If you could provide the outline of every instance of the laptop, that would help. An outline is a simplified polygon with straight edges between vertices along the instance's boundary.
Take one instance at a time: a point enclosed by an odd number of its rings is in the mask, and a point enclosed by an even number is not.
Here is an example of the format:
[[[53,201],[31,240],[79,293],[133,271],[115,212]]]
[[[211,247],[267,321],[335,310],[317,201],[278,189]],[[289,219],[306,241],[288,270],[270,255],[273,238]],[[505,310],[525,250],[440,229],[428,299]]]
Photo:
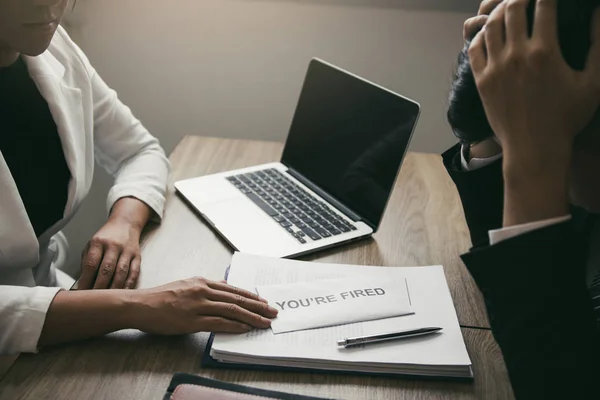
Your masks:
[[[378,229],[420,114],[420,104],[319,59],[313,59],[310,63],[280,162],[261,165],[175,182],[176,191],[193,209],[237,251],[259,255],[282,258],[296,257],[327,248],[369,237]]]

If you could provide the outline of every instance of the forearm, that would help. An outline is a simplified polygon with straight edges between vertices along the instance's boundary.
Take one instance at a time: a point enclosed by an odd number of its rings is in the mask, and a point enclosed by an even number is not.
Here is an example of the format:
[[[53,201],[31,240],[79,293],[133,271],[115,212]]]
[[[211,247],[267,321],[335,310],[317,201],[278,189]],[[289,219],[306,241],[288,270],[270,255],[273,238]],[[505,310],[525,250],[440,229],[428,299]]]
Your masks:
[[[555,153],[551,156],[537,154],[533,151],[527,152],[522,149],[516,150],[506,149],[504,156],[503,168],[504,184],[504,209],[503,226],[507,227],[564,216],[569,213],[568,182],[570,167],[570,150],[565,150],[564,154]]]
[[[131,317],[133,312],[135,292],[122,290],[98,290],[96,291],[62,291],[57,294],[48,311],[39,341],[39,346],[45,346],[75,341],[95,337],[126,328],[134,328]]]
[[[147,204],[142,201],[132,197],[125,197],[118,200],[114,205],[111,210],[109,219],[123,221],[130,225],[140,233],[152,216],[154,212]]]

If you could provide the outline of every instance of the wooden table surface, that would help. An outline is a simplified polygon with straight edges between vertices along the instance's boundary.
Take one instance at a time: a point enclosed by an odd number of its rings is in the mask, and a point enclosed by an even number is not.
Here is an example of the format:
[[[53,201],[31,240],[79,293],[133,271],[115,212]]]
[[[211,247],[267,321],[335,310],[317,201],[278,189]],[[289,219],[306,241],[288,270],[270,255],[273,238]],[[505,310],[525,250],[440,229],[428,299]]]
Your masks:
[[[394,266],[443,264],[469,353],[474,364],[475,380],[471,383],[411,380],[304,373],[283,373],[204,370],[199,363],[208,335],[204,333],[181,337],[154,337],[132,330],[118,332],[99,339],[47,349],[36,355],[22,355],[0,381],[0,399],[160,399],[174,372],[186,372],[231,382],[322,397],[345,399],[509,399],[513,397],[501,354],[490,332],[481,295],[458,257],[470,244],[458,196],[437,155],[408,153],[382,225],[372,239],[318,253],[303,259],[337,263]],[[143,244],[143,261],[139,287],[151,287],[178,279],[197,275],[221,280],[233,251],[175,195],[171,186],[163,224],[148,231]],[[191,137],[185,138],[171,155],[172,181],[279,160],[282,143]]]

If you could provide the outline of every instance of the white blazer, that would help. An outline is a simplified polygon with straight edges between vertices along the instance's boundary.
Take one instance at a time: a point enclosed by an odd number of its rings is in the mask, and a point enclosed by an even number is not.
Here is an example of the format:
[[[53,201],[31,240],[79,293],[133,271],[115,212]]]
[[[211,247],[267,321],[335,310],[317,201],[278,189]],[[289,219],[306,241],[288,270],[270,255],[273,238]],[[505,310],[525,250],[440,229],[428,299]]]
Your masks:
[[[115,92],[106,85],[90,64],[88,59],[60,26],[47,51],[36,57],[24,57],[29,73],[48,105],[58,129],[67,163],[71,174],[64,218],[37,238],[4,158],[0,152],[0,355],[24,352],[35,352],[48,308],[58,291],[54,266],[58,248],[55,236],[70,220],[88,193],[93,180],[94,160],[116,178],[108,196],[107,210],[121,197],[133,196],[145,202],[161,217],[163,212],[169,168],[168,160],[158,142],[119,100]]]

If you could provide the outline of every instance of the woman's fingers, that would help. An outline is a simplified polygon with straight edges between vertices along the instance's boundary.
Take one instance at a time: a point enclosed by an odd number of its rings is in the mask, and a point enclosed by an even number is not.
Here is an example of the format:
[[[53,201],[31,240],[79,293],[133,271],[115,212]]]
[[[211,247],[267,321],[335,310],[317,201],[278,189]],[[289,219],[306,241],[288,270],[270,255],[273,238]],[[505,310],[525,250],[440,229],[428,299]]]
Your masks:
[[[256,300],[237,294],[229,292],[216,290],[213,290],[208,294],[207,299],[212,301],[233,304],[252,312],[268,318],[273,318],[277,315],[278,311],[264,302]]]
[[[254,300],[264,302],[268,302],[254,293],[249,291],[232,286],[226,283],[221,282],[207,281],[207,285],[212,289],[224,291],[231,293],[249,298]]]
[[[108,288],[113,278],[116,269],[117,263],[121,254],[119,248],[115,246],[104,247],[104,252],[93,289],[104,289]]]
[[[111,285],[110,286],[111,289],[120,289],[124,288],[127,279],[130,273],[130,269],[131,263],[133,259],[133,254],[127,252],[123,252],[120,256],[116,265]]]
[[[100,243],[90,242],[84,252],[82,258],[81,270],[82,269],[81,275],[78,281],[78,289],[92,289],[97,275],[99,266],[102,260],[103,252],[103,247]]]
[[[199,316],[195,322],[195,332],[212,332],[235,333],[242,333],[247,332],[253,328],[246,324],[237,321],[233,321],[225,318],[220,317],[208,316]]]
[[[138,281],[141,269],[141,256],[138,255],[132,259],[130,265],[129,274],[125,283],[125,289],[134,289]]]
[[[271,320],[237,305],[233,303],[217,302],[209,301],[203,306],[201,314],[209,316],[222,317],[247,324],[253,327],[264,329],[269,328],[271,324]]]

